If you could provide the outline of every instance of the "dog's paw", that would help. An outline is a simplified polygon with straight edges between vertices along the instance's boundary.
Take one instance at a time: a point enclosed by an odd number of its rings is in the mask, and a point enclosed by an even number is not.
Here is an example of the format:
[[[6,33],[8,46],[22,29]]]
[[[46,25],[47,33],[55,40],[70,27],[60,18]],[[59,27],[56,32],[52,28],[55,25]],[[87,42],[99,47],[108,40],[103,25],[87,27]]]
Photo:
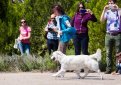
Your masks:
[[[82,76],[77,76],[77,79],[80,79],[81,77]]]
[[[51,76],[56,77],[61,77],[61,75],[54,74]]]
[[[56,77],[57,77],[57,74],[54,74],[51,76]]]
[[[102,75],[100,79],[103,80],[103,76]]]
[[[63,78],[64,76],[65,75],[60,75],[54,74],[51,76],[55,77],[59,77]]]
[[[81,79],[84,79],[86,77],[81,77]]]
[[[77,79],[80,79],[82,77],[77,77]]]

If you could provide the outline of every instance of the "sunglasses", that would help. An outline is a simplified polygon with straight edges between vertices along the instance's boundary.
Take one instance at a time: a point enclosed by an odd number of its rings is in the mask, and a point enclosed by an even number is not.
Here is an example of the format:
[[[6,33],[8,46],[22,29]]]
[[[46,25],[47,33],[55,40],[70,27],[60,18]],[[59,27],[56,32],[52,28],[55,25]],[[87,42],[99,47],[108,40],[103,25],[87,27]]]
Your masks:
[[[26,21],[22,21],[21,23],[26,23]]]
[[[51,18],[53,20],[56,18]]]
[[[82,8],[84,7],[80,7],[78,8]]]

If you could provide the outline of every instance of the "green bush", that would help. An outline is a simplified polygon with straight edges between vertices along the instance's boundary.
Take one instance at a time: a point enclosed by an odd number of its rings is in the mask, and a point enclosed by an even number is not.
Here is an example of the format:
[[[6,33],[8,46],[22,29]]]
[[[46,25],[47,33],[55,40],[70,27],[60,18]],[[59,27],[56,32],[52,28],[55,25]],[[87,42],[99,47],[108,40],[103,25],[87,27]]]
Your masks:
[[[46,56],[43,58],[40,56],[35,56],[35,55],[27,57],[28,56],[22,56],[14,55],[10,56],[6,55],[2,55],[1,57],[0,55],[0,71],[5,71],[3,72],[11,71],[9,72],[14,71],[14,72],[25,71],[23,72],[37,70],[43,72],[44,71],[48,71],[52,70],[52,72],[55,68],[56,70],[56,65],[52,60],[51,62],[50,57]]]

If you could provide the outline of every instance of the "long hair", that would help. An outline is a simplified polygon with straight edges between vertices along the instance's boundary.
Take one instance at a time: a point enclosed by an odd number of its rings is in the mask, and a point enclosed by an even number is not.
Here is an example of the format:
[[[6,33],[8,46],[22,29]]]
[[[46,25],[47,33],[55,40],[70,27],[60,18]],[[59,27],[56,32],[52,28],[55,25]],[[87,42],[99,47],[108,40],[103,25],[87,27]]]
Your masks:
[[[77,6],[77,11],[75,12],[79,12],[80,7],[79,7],[81,3],[83,6],[82,8],[85,9],[85,7],[84,2],[79,2],[79,4]]]
[[[52,6],[52,13],[56,10],[57,10],[59,14],[64,15],[65,14],[64,9],[60,6],[62,5],[56,4]]]

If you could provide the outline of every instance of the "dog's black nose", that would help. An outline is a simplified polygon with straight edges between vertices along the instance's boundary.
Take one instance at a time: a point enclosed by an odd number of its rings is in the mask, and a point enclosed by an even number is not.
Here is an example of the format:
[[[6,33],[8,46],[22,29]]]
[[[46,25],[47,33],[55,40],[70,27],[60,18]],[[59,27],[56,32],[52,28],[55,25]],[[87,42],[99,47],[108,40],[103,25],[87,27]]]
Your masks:
[[[55,58],[51,59],[54,61],[55,61]]]

